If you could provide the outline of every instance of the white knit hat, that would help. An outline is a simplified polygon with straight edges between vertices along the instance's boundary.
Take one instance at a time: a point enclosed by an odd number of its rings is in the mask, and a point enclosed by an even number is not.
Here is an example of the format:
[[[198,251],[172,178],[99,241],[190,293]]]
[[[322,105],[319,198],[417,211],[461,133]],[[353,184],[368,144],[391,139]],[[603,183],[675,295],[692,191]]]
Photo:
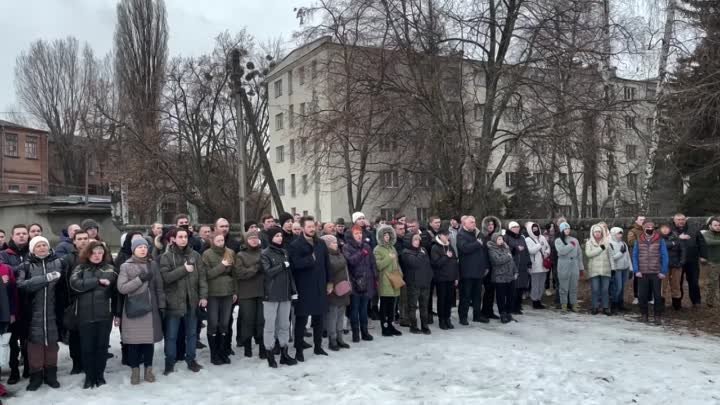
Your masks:
[[[359,218],[362,217],[364,218],[366,216],[361,212],[354,212],[351,217],[353,223],[356,223]]]
[[[29,249],[30,253],[33,253],[35,246],[39,243],[44,243],[49,246],[49,242],[45,237],[41,236],[35,236],[29,243]]]
[[[508,229],[510,229],[514,227],[518,227],[520,226],[517,222],[513,221],[511,221],[508,225]]]

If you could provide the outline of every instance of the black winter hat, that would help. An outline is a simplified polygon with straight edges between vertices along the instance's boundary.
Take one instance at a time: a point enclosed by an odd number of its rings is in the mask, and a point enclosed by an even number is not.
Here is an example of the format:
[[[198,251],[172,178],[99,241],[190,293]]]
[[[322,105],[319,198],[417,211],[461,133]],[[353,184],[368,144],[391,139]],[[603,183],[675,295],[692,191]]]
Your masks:
[[[278,222],[278,223],[281,228],[288,220],[293,220],[294,218],[292,214],[285,212],[284,212],[279,215]]]
[[[282,229],[279,227],[278,227],[275,226],[266,231],[266,233],[268,238],[268,242],[272,243],[272,240],[276,234],[281,233],[282,233]]]
[[[86,231],[93,228],[99,230],[99,225],[95,220],[91,219],[86,219],[81,222],[81,228],[85,231]]]
[[[244,231],[247,232],[248,232],[249,228],[253,225],[257,226],[258,225],[257,221],[249,220],[244,223]]]
[[[337,218],[337,219],[335,223],[337,225],[343,225],[344,227],[345,223],[345,222],[344,218],[340,217],[342,218]]]

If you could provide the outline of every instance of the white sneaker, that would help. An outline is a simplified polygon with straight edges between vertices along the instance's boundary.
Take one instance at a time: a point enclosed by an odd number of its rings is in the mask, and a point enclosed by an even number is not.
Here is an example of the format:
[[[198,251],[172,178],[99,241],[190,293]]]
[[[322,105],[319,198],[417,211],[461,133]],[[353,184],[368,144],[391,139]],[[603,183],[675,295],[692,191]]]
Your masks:
[[[638,298],[634,298],[632,302],[633,305],[638,305],[639,301]]]
[[[647,303],[650,305],[654,305],[654,298],[653,300],[651,300]]]

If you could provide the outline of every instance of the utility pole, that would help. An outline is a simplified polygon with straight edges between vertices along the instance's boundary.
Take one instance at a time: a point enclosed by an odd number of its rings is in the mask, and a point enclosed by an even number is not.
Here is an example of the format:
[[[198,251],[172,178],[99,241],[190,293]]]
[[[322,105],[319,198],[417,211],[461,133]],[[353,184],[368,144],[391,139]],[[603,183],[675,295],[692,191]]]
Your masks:
[[[246,162],[245,149],[246,139],[244,127],[244,119],[242,99],[244,91],[242,80],[243,80],[244,70],[241,64],[241,51],[236,48],[232,50],[230,55],[231,79],[236,112],[237,152],[238,166],[238,179],[239,201],[238,223],[245,224],[246,202]]]

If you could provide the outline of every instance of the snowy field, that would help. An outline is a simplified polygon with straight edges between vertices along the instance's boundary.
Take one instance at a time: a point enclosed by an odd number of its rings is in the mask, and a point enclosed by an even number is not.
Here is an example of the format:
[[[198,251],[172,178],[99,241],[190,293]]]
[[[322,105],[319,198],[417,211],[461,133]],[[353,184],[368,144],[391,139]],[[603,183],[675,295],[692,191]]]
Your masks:
[[[129,369],[120,365],[117,328],[113,331],[112,344],[116,357],[108,362],[107,386],[91,390],[82,390],[83,375],[69,376],[70,360],[62,345],[59,376],[62,388],[54,391],[45,386],[30,396],[25,390],[26,381],[9,388],[14,395],[7,404],[73,405],[188,404],[366,404],[375,399],[383,404],[659,404],[720,404],[720,338],[696,337],[624,320],[620,317],[592,316],[528,310],[515,324],[473,324],[450,331],[433,328],[432,336],[405,334],[401,337],[385,338],[379,336],[379,325],[372,332],[376,340],[352,345],[352,349],[320,357],[306,350],[306,362],[297,366],[270,369],[265,361],[234,356],[232,365],[213,367],[209,363],[207,348],[199,351],[204,370],[195,375],[180,363],[171,377],[162,376],[162,343],[156,346],[155,364],[159,382],[134,386],[129,385]]]

